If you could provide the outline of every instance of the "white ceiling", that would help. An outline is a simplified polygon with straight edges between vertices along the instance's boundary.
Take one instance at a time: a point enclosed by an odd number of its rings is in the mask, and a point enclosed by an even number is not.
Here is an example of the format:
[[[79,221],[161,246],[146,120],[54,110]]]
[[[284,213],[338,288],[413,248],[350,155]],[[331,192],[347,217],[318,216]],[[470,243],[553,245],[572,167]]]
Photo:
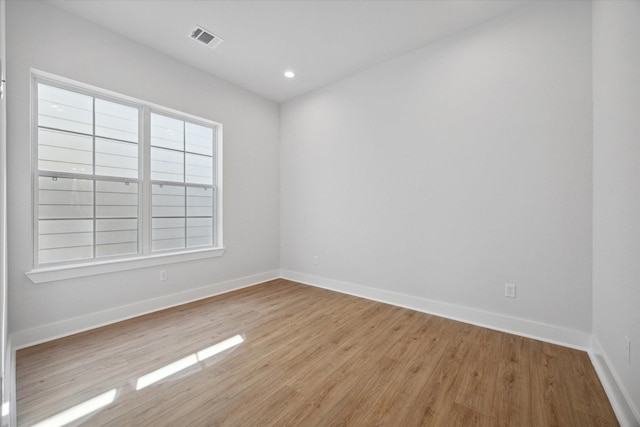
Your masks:
[[[136,41],[277,102],[285,101],[422,46],[440,37],[466,28],[523,5],[526,1],[515,0],[347,1],[316,0],[312,1],[294,1],[118,0],[51,0],[55,5]],[[223,43],[213,50],[187,37],[195,25],[199,25],[224,39]],[[296,72],[296,78],[291,80],[283,78],[283,71],[290,68]]]

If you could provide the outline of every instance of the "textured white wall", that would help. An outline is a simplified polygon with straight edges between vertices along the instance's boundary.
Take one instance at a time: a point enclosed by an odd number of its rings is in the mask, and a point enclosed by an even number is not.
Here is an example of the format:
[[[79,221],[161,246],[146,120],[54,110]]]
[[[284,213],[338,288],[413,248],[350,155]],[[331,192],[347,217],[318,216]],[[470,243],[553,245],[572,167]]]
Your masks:
[[[6,96],[0,102],[0,373],[4,379],[8,370],[6,367],[10,357],[8,346],[7,311],[7,279],[6,262],[7,258],[6,235],[6,167],[7,163],[6,154]],[[5,40],[5,0],[0,1],[0,75],[3,80],[5,79],[5,69],[6,63]],[[9,381],[3,380],[0,389],[0,404],[8,403]]]
[[[587,333],[591,331],[591,212],[592,200],[591,5],[587,2],[541,2],[380,65],[281,106],[281,264],[283,269],[544,323]],[[504,298],[504,283],[518,284],[517,300]],[[319,255],[319,265],[313,265],[313,256]]]
[[[279,109],[278,105],[75,17],[44,2],[19,1],[7,3],[7,32],[8,76],[11,82],[11,92],[8,102],[8,179],[9,235],[10,331],[16,332],[104,310],[108,310],[249,275],[275,270],[279,268]],[[30,67],[224,123],[224,231],[226,254],[221,258],[168,265],[169,281],[159,282],[158,267],[51,283],[35,285],[23,274],[32,268],[32,234],[30,156]],[[205,49],[204,54],[216,54]]]
[[[593,18],[594,177],[593,296],[593,332],[626,393],[635,410],[635,415],[640,421],[640,2],[600,1],[594,3]],[[625,336],[631,339],[631,363],[627,362]]]

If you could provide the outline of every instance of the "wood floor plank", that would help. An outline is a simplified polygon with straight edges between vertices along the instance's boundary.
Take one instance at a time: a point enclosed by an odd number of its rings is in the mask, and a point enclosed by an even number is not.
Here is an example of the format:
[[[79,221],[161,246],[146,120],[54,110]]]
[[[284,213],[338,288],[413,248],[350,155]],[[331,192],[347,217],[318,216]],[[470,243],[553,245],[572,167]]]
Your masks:
[[[594,416],[589,414],[585,414],[577,410],[574,414],[574,418],[577,424],[577,425],[585,427],[609,427],[616,426],[619,425],[611,420],[616,418],[609,418],[605,419]]]
[[[517,426],[528,427],[532,425],[530,372],[530,361],[528,347],[529,342],[526,338],[505,334],[501,356],[498,360],[498,369],[495,392],[491,410],[491,418],[495,426]]]
[[[29,426],[110,391],[114,401],[68,424],[95,426],[276,426],[349,425],[372,426],[617,426],[617,421],[589,359],[583,352],[388,305],[279,279],[17,351],[16,360],[18,425]],[[218,354],[208,354],[214,346],[236,336],[242,339]],[[165,372],[141,388],[143,378]]]
[[[446,420],[439,421],[443,424],[433,424],[436,425],[444,425],[454,427],[492,427],[496,424],[490,417],[464,405],[454,403],[449,416]]]
[[[302,373],[300,377],[294,378],[291,385],[307,396],[308,400],[298,407],[294,412],[294,416],[281,420],[287,424],[296,425],[313,425],[332,415],[334,408],[342,403],[345,397],[352,389],[360,377],[356,372],[369,372],[373,371],[380,358],[393,343],[388,338],[387,329],[372,317],[366,317],[360,325],[364,331],[357,339],[353,339],[342,348],[349,351],[331,357],[331,361],[319,360],[316,366],[319,370],[310,369]],[[404,310],[397,310],[388,306],[380,306],[385,325],[392,329],[406,321],[407,316]]]
[[[489,416],[495,392],[495,385],[499,365],[496,361],[496,349],[502,349],[504,334],[484,328],[480,333],[476,342],[474,351],[468,352],[463,362],[459,378],[459,389],[455,398],[455,402],[473,410],[478,413]]]
[[[242,412],[237,412],[234,417],[229,419],[229,425],[240,425],[243,423],[256,426],[274,425],[275,419],[278,415],[284,412],[289,408],[295,406],[305,398],[302,394],[287,386],[282,386],[259,403],[253,404],[249,410]]]
[[[407,413],[416,396],[422,389],[431,376],[436,367],[460,328],[461,324],[442,318],[437,318],[434,322],[428,323],[431,327],[421,329],[416,335],[416,342],[418,346],[411,352],[399,358],[405,362],[399,367],[400,372],[380,396],[375,403],[374,409],[356,424],[364,426],[380,425],[392,425],[397,420],[407,418]]]
[[[595,417],[595,419],[608,419],[615,417],[610,404],[599,399],[594,399],[594,396],[602,395],[604,390],[598,378],[587,354],[577,350],[562,347],[559,351],[565,356],[559,359],[562,367],[561,376],[563,382],[571,405],[577,412],[586,414]]]
[[[334,409],[332,416],[324,421],[331,425],[341,425],[356,424],[365,418],[380,406],[379,399],[398,379],[403,373],[402,367],[406,363],[403,359],[415,353],[419,345],[426,345],[429,341],[425,339],[425,331],[439,319],[435,317],[419,315],[413,311],[411,316],[407,319],[404,330],[395,327],[390,338],[391,346],[385,353],[384,357],[379,361],[379,365],[370,370],[370,374],[360,378],[340,405]],[[393,388],[393,393],[397,393],[397,388]]]
[[[481,332],[481,328],[463,326],[438,362],[435,369],[416,395],[413,400],[405,409],[401,418],[406,425],[442,425],[448,420],[454,407],[456,395],[459,389],[459,374],[462,363],[468,353],[475,344]]]
[[[560,377],[560,371],[562,367],[558,360],[558,356],[552,356],[547,353],[541,353],[534,350],[531,354],[531,362],[530,366],[531,376],[531,386],[532,418],[542,425],[551,426],[557,426],[578,425],[573,416],[568,396],[565,392],[565,387],[562,383]]]
[[[322,421],[329,425],[346,425],[355,424],[365,414],[371,411],[376,403],[378,397],[389,385],[392,378],[399,375],[398,366],[401,362],[396,359],[384,356],[371,366],[371,375],[358,377],[355,383],[344,397],[327,412]]]

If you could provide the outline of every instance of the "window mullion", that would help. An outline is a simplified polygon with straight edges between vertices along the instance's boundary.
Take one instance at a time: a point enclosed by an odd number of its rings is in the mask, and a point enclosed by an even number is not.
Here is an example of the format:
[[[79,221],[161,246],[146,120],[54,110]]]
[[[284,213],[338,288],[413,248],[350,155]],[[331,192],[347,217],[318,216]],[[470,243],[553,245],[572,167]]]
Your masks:
[[[187,186],[187,181],[186,177],[187,171],[186,172],[187,167],[186,162],[186,124],[183,120],[182,124],[183,134],[182,138],[183,142],[183,171],[184,193],[184,248],[188,248],[187,239],[187,205],[188,201],[187,194],[188,193]]]
[[[93,180],[93,249],[93,259],[97,259],[97,210],[96,206],[97,202],[97,190],[96,192],[97,183],[95,179],[96,169],[96,113],[95,96],[92,100],[92,173],[94,177]]]
[[[139,201],[141,201],[139,222],[140,226],[140,240],[142,247],[142,252],[145,256],[151,253],[152,239],[152,186],[150,174],[151,174],[151,145],[150,112],[149,107],[143,107],[140,114],[142,126],[140,126],[140,130],[141,134],[140,139],[141,143],[140,152],[141,153],[139,162],[142,173],[140,193]]]
[[[187,198],[188,191],[186,183],[184,185],[184,247],[187,248],[187,218],[187,210],[188,196]],[[186,169],[186,164],[185,167]]]

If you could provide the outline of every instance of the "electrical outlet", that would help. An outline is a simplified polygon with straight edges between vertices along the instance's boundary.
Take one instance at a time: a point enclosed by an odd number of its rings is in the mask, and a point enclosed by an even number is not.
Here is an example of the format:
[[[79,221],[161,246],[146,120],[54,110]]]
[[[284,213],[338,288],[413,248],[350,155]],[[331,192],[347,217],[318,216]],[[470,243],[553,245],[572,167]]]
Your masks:
[[[164,281],[168,280],[168,271],[166,270],[161,270],[160,273],[160,281]]]
[[[314,265],[318,265],[319,263],[319,258],[316,254],[313,258],[313,263]]]
[[[516,285],[514,284],[505,284],[505,297],[514,298],[516,298]]]
[[[626,350],[626,355],[627,363],[630,364],[631,364],[631,342],[630,338],[626,337],[625,336]]]

